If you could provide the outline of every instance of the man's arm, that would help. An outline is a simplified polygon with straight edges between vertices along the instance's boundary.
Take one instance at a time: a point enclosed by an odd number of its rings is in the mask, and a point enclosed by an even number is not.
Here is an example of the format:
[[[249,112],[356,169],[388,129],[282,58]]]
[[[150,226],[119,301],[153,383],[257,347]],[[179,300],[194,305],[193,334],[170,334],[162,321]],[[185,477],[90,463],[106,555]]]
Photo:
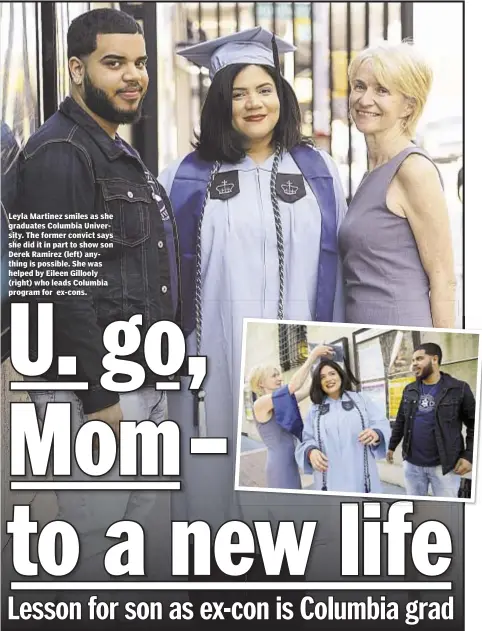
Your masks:
[[[391,435],[389,443],[387,455],[387,459],[389,462],[393,461],[393,453],[396,449],[402,439],[404,434],[404,430],[405,418],[403,411],[403,397],[405,393],[404,389],[397,414],[397,416],[392,428]]]
[[[461,454],[461,458],[467,459],[472,464],[473,454],[474,428],[475,420],[475,398],[468,384],[464,383],[463,395],[461,407],[461,419],[467,428],[466,433],[466,450]]]
[[[71,144],[63,142],[53,142],[41,148],[32,156],[22,156],[20,167],[20,209],[27,214],[36,213],[35,223],[43,224],[43,231],[52,234],[52,238],[40,240],[50,241],[50,251],[54,243],[60,244],[70,240],[62,234],[69,231],[61,228],[47,227],[49,223],[54,226],[65,222],[40,218],[49,214],[64,215],[77,212],[87,215],[87,219],[78,221],[84,223],[90,221],[95,207],[95,183],[88,157],[82,150]],[[103,332],[98,324],[89,287],[82,287],[86,295],[60,296],[55,294],[55,287],[48,301],[54,303],[54,344],[67,349],[77,360],[76,380],[89,382],[89,390],[77,392],[87,414],[115,405],[119,400],[118,394],[103,390],[100,385],[100,378],[103,373],[102,360],[105,353],[103,342]],[[56,251],[69,250],[71,245],[67,246]]]
[[[460,419],[465,425],[467,429],[466,434],[466,441],[465,450],[461,452],[453,470],[455,473],[462,476],[468,473],[472,470],[473,448],[475,413],[475,398],[468,384],[463,383],[462,402],[460,408]]]

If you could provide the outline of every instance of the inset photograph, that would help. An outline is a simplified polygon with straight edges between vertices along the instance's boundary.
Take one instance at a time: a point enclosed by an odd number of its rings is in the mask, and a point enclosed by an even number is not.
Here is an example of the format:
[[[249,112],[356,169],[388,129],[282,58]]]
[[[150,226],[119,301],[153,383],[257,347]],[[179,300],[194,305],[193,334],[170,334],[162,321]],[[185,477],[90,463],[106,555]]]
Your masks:
[[[249,319],[244,322],[241,389],[237,445],[236,490],[353,495],[363,494],[470,502],[475,496],[475,474],[480,392],[480,335],[476,332],[423,328],[368,327],[357,325],[280,322]]]

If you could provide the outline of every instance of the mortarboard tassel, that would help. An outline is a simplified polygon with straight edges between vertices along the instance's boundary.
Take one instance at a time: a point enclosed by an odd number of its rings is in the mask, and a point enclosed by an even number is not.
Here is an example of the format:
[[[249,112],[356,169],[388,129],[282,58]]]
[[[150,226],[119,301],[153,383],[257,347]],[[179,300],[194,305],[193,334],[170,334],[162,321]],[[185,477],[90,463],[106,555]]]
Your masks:
[[[278,87],[281,88],[282,83],[281,82],[281,74],[279,56],[275,32],[272,35],[271,43],[273,55],[274,64],[277,76]]]
[[[276,36],[274,32],[272,35],[271,43],[272,47],[274,64],[279,75],[280,73],[280,69],[279,56],[278,49],[276,41]]]
[[[273,57],[276,75],[276,84],[279,99],[280,103],[280,123],[282,129],[283,127],[283,109],[282,105],[283,101],[283,86],[280,65],[278,47],[276,41],[276,36],[273,31],[271,42]]]
[[[206,419],[205,400],[205,393],[202,389],[196,392],[193,392],[194,412],[194,425],[196,429],[198,437],[207,437],[207,424]]]

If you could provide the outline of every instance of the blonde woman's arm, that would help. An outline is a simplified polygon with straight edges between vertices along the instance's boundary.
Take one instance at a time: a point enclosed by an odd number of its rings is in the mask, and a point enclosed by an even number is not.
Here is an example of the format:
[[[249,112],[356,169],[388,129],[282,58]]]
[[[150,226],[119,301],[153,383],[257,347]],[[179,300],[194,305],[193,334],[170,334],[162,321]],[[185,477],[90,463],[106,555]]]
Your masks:
[[[253,405],[253,410],[256,421],[260,423],[264,423],[269,421],[272,416],[274,404],[273,405],[272,393],[264,395],[257,398]]]
[[[288,385],[289,392],[295,395],[297,401],[301,401],[308,396],[311,385],[311,379],[308,380],[311,368],[320,358],[324,357],[329,359],[333,358],[334,354],[332,347],[321,344],[318,344],[310,353],[307,359],[304,363],[292,376]]]
[[[402,194],[402,209],[414,234],[422,264],[429,279],[430,289],[430,302],[433,326],[437,328],[453,328],[455,324],[456,284],[450,223],[447,205],[437,169],[428,159],[419,154],[412,154],[405,159],[396,175]]]
[[[311,385],[311,379],[307,380],[311,368],[319,358],[324,356],[331,358],[333,355],[332,348],[319,343],[310,353],[307,359],[304,363],[292,376],[286,388],[290,395],[294,395],[297,401],[301,401],[308,396]],[[269,393],[258,398],[255,402],[253,406],[254,413],[257,421],[261,423],[267,422],[271,419],[274,407],[273,394]]]

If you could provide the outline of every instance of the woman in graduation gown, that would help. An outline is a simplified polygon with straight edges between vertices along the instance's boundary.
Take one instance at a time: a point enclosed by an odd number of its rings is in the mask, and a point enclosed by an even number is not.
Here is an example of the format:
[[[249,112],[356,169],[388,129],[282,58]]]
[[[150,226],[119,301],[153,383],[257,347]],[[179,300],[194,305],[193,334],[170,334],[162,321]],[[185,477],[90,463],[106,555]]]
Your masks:
[[[189,378],[183,379],[182,391],[168,395],[169,417],[183,424],[183,492],[172,494],[172,511],[175,518],[205,519],[215,530],[227,519],[247,519],[245,508],[241,513],[239,493],[234,494],[235,431],[238,422],[243,321],[247,317],[329,321],[343,321],[343,293],[336,233],[346,211],[345,196],[332,158],[304,142],[300,133],[301,113],[292,87],[280,76],[277,55],[295,48],[259,27],[199,44],[178,52],[189,60],[208,68],[212,81],[202,111],[199,137],[194,152],[170,165],[159,178],[170,197],[176,219],[180,247],[182,310],[181,320],[187,343],[187,354],[207,356],[207,371],[201,399],[188,390]],[[228,455],[189,455],[189,438],[196,435],[228,438]],[[266,498],[249,498],[248,503],[266,507]]]
[[[313,376],[310,395],[313,404],[308,412],[303,429],[302,441],[297,448],[298,464],[305,474],[314,474],[314,488],[318,490],[341,492],[366,493],[382,493],[382,487],[375,460],[385,458],[390,435],[390,427],[383,411],[365,394],[353,392],[351,380],[338,364],[332,360],[322,359]]]

